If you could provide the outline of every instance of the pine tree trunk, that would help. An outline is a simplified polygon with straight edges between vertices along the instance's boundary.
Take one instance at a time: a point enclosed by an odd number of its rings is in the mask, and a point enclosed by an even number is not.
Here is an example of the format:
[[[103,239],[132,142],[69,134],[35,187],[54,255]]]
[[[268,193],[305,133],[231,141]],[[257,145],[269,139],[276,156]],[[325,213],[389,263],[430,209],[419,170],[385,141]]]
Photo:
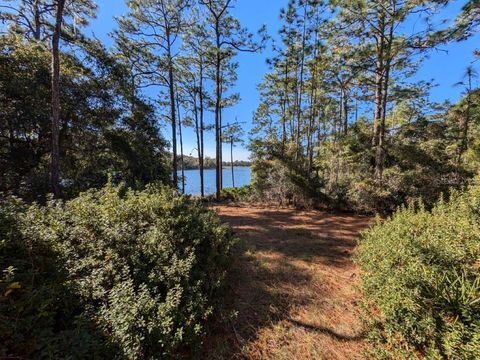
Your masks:
[[[282,119],[281,117],[282,125],[282,141],[281,152],[282,158],[285,154],[287,136],[286,123],[287,119],[287,115],[288,93],[288,60],[286,60],[285,65],[285,76],[284,91],[282,105]]]
[[[347,135],[348,131],[348,106],[348,96],[347,91],[344,86],[343,91],[342,101],[343,113],[343,129],[344,135]]]
[[[204,107],[203,84],[203,58],[201,58],[200,73],[199,95],[200,107],[200,147],[201,151],[199,155],[200,180],[201,194],[202,198],[205,196],[204,189]]]
[[[41,41],[41,24],[40,7],[39,0],[35,0],[33,4],[33,8],[34,24],[34,33],[33,35],[35,40],[39,41],[40,39]]]
[[[356,97],[355,102],[355,122],[358,122],[358,100]]]
[[[181,160],[180,158],[181,164],[182,184],[182,194],[185,194],[185,174],[184,159],[183,144],[182,125],[180,111],[180,107],[178,99],[178,92],[177,94],[176,100],[177,108],[178,124],[179,130],[180,146]]]
[[[312,87],[310,97],[310,109],[309,124],[307,134],[307,147],[308,169],[310,174],[313,164],[313,136],[314,128],[315,114],[316,116],[315,109],[316,98],[315,77],[315,70],[312,79]]]
[[[383,60],[384,65],[383,70],[383,78],[381,82],[381,112],[378,127],[378,136],[375,160],[375,177],[377,181],[382,182],[383,178],[383,171],[385,166],[386,150],[385,136],[386,128],[386,119],[390,73],[391,60],[392,55],[391,51],[392,49],[394,25],[390,23],[390,26],[387,41],[383,44],[386,46],[386,50],[384,54]]]
[[[307,144],[308,142],[307,148],[308,164],[309,174],[311,173],[313,166],[313,157],[314,141],[313,137],[315,124],[315,120],[317,115],[316,107],[317,101],[317,66],[316,62],[313,66],[311,83],[310,106],[310,115],[308,135]],[[313,54],[313,59],[317,60],[318,52],[318,48],[316,45]],[[319,33],[318,28],[315,32],[315,44],[317,44],[319,37]],[[317,12],[317,25],[318,23],[318,18],[319,14]]]
[[[377,56],[375,74],[375,102],[374,125],[374,135],[372,141],[372,147],[375,152],[375,167],[374,176],[377,181],[381,181],[382,169],[381,170],[380,156],[382,151],[380,142],[383,114],[383,85],[384,73],[385,69],[384,62],[384,22],[380,21],[382,33],[379,40],[377,40],[377,47],[376,45]]]
[[[197,147],[197,156],[199,167],[201,190],[201,194],[202,198],[204,196],[203,192],[202,181],[203,181],[202,176],[202,168],[201,170],[202,163],[201,159],[202,159],[200,132],[201,132],[200,128],[199,119],[199,111],[197,101],[197,94],[196,90],[193,94],[193,110],[195,125],[195,131]]]
[[[63,17],[63,13],[65,4],[65,0],[58,0],[56,10],[54,31],[52,38],[52,121],[52,138],[51,161],[51,185],[54,196],[58,198],[60,195],[60,171],[59,167],[60,157],[59,145],[60,125],[60,59],[59,48]]]
[[[302,35],[302,47],[301,54],[300,71],[299,78],[298,95],[297,106],[298,104],[297,113],[297,148],[296,156],[297,158],[300,152],[301,142],[301,130],[302,114],[303,92],[303,81],[305,61],[306,39],[306,34],[307,12],[307,6],[308,2],[305,2],[304,5],[303,30]]]
[[[387,66],[385,72],[383,84],[382,95],[382,108],[381,115],[378,128],[378,141],[376,149],[375,162],[375,177],[380,183],[383,179],[383,172],[385,165],[385,142],[386,120],[387,101],[388,93],[389,71],[389,66]]]
[[[231,150],[231,165],[232,183],[232,187],[235,188],[234,168],[233,148],[234,142],[233,135],[230,140]]]
[[[171,51],[171,45],[170,32],[168,27],[166,31],[167,45],[168,74],[169,85],[170,105],[171,124],[172,134],[172,149],[173,157],[172,161],[173,165],[172,170],[172,177],[175,189],[178,185],[178,176],[177,172],[178,166],[177,161],[177,137],[176,114],[175,97],[175,93],[173,67],[173,61]]]
[[[222,169],[221,158],[221,132],[220,126],[221,88],[221,80],[220,76],[221,66],[220,41],[219,24],[218,18],[215,25],[216,41],[216,51],[215,74],[216,91],[215,112],[215,130],[216,152],[216,199],[219,200],[221,193],[221,173]]]
[[[223,188],[223,109],[222,105],[220,105],[219,122],[219,132],[220,146],[219,153],[220,173],[219,172],[220,179],[220,190],[224,189]],[[223,90],[222,85],[220,89],[220,94],[223,94]],[[221,84],[223,84],[223,80],[221,77]]]

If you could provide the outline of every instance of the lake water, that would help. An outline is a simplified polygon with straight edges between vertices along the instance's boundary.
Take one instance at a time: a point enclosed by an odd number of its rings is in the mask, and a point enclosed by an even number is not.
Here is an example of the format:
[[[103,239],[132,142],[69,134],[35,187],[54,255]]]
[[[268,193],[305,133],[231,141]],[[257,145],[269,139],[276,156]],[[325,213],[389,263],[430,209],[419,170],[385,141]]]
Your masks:
[[[185,190],[185,194],[200,195],[200,174],[198,169],[193,170],[185,170],[185,179],[186,177]],[[242,187],[248,185],[251,180],[251,171],[250,167],[234,167],[235,187]],[[204,179],[205,195],[215,194],[216,190],[215,169],[204,169]],[[232,181],[231,168],[226,166],[223,170],[223,188],[232,187]],[[178,171],[179,177],[181,177],[181,171]],[[181,189],[181,182],[179,182],[179,189]]]

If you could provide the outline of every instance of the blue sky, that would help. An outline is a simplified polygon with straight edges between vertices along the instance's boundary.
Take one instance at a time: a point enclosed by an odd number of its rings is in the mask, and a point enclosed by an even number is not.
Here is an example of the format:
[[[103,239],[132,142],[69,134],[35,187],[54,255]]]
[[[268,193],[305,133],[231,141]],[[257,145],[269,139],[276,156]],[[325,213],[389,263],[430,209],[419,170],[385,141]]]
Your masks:
[[[461,80],[465,69],[474,59],[473,50],[480,47],[480,36],[477,35],[467,41],[456,43],[452,43],[442,47],[442,51],[432,51],[414,78],[414,80],[433,80],[437,86],[431,91],[431,99],[439,102],[445,100],[456,101],[460,96],[461,88],[453,86]],[[239,63],[238,80],[235,91],[240,93],[241,101],[234,107],[226,110],[223,117],[225,123],[233,122],[237,116],[238,121],[245,122],[244,127],[246,132],[250,131],[252,115],[259,103],[259,97],[255,86],[262,80],[263,76],[268,70],[266,59],[271,56],[271,45],[262,54],[240,53],[237,59]],[[279,13],[281,8],[286,6],[288,0],[237,0],[232,13],[241,20],[242,25],[254,32],[266,23],[269,34],[275,35],[280,28]],[[108,36],[109,32],[116,28],[114,17],[125,13],[127,9],[124,0],[97,0],[99,10],[97,18],[91,24],[88,30],[92,32],[108,46],[112,43]],[[184,129],[184,154],[194,153],[195,146],[195,137],[192,129]],[[441,15],[444,19],[453,20],[460,10],[465,1],[453,1]],[[214,157],[215,151],[213,134],[209,134],[206,139],[205,156]],[[235,158],[245,160],[249,157],[248,149],[240,146],[235,149]],[[166,139],[171,138],[167,126],[163,123],[163,132]],[[207,121],[213,122],[213,114],[207,114]],[[224,157],[228,154],[226,147]]]

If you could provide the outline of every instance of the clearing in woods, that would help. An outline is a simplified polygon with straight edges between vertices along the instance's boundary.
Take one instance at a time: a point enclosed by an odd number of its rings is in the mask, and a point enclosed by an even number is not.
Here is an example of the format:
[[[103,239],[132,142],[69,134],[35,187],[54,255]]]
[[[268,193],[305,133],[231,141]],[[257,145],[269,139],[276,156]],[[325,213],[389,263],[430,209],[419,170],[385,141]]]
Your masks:
[[[370,218],[357,216],[332,214],[316,211],[301,211],[271,208],[257,208],[249,206],[214,206],[220,217],[234,228],[236,234],[246,246],[234,259],[229,305],[238,314],[220,328],[213,331],[216,335],[209,338],[206,344],[207,359],[358,359],[365,344],[358,315],[358,295],[355,289],[359,270],[352,261],[352,254],[357,244],[360,232],[373,222]]]

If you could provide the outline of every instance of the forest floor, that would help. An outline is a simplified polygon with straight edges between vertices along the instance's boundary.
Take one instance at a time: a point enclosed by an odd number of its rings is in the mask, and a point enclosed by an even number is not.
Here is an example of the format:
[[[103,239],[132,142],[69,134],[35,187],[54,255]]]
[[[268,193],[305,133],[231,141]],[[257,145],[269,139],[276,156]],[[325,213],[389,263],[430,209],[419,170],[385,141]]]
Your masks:
[[[211,335],[205,343],[206,359],[286,359],[290,360],[305,359],[359,359],[365,344],[361,323],[358,316],[359,298],[357,289],[359,270],[352,260],[352,255],[356,247],[360,232],[372,224],[372,218],[340,214],[332,214],[316,211],[301,211],[271,208],[258,208],[247,205],[213,206],[224,221],[230,224],[243,245],[234,260],[230,284],[228,308],[237,314],[211,331]]]

